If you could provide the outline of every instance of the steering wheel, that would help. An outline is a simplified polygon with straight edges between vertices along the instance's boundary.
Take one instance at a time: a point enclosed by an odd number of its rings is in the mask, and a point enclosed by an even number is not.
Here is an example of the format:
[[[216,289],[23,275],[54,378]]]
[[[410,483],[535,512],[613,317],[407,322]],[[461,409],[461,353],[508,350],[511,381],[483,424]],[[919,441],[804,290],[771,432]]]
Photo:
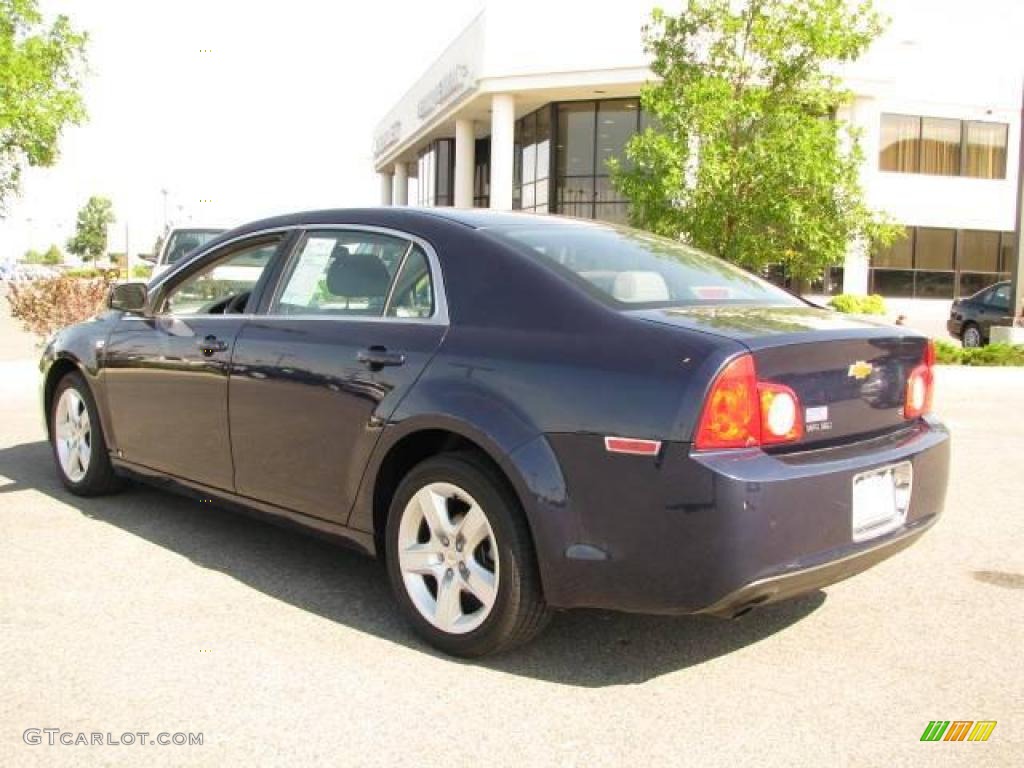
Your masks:
[[[251,292],[249,291],[245,291],[231,298],[225,306],[223,310],[223,314],[231,314],[244,312],[245,306],[250,296]]]

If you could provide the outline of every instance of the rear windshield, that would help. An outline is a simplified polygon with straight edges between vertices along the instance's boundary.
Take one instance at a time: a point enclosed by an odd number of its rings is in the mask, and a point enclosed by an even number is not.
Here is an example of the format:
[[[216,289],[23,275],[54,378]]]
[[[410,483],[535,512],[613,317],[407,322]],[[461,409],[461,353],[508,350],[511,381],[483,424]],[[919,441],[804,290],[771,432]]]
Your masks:
[[[745,304],[803,306],[800,301],[777,287],[720,259],[672,240],[627,228],[565,224],[513,227],[491,230],[496,235],[548,260],[588,292],[627,308]]]

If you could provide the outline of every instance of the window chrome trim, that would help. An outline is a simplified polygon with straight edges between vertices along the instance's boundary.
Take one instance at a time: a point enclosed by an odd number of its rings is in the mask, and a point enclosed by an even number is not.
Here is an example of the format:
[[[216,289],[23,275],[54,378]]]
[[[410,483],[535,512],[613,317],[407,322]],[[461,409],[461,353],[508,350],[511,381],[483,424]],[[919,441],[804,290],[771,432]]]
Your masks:
[[[450,321],[442,271],[436,251],[429,242],[420,237],[401,230],[373,225],[337,223],[318,224],[308,223],[291,227],[303,236],[296,244],[296,249],[311,232],[344,231],[365,232],[390,236],[410,242],[399,266],[400,270],[414,245],[420,246],[426,254],[431,275],[435,306],[432,314],[425,318],[410,318],[390,317],[385,314],[399,273],[396,271],[381,315],[346,315],[329,313],[315,314],[284,314],[270,311],[252,316],[254,320],[288,321],[305,320],[332,320],[346,322],[384,322],[423,325],[437,325],[448,326]],[[284,285],[279,282],[275,289],[271,308],[278,299]],[[300,257],[302,252],[294,252],[288,256],[289,260]]]
[[[413,244],[420,246],[426,254],[431,275],[435,306],[432,315],[426,318],[401,318],[397,317],[324,314],[289,315],[270,313],[221,314],[163,315],[185,320],[189,318],[247,320],[331,320],[347,322],[382,322],[448,326],[450,319],[442,269],[435,249],[428,241],[416,235],[401,230],[373,225],[340,223],[304,223],[274,227],[245,233],[218,244],[212,249],[203,252],[179,267],[192,266],[210,253],[229,247],[243,240],[255,239],[272,234],[298,232],[304,237],[311,231],[361,231],[392,236],[409,241],[410,246],[403,258],[402,265],[408,256]],[[149,287],[149,293],[163,289],[166,280],[188,270],[171,268],[161,273]],[[158,316],[127,316],[143,320]],[[281,285],[274,285],[274,302]]]

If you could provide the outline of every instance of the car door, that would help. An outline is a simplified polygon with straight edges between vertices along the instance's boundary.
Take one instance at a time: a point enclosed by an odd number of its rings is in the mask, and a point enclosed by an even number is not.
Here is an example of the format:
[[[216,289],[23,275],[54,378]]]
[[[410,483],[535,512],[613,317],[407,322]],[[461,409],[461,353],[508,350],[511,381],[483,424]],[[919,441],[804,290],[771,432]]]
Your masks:
[[[427,243],[399,233],[371,228],[310,229],[299,239],[274,291],[266,300],[266,311],[244,326],[236,342],[229,388],[229,416],[237,493],[333,522],[346,523],[367,461],[384,424],[437,349],[447,328],[447,313],[436,255]]]
[[[152,310],[145,315],[124,315],[107,340],[103,356],[103,375],[112,425],[112,444],[121,460],[220,489],[232,490],[233,474],[227,418],[227,379],[234,340],[246,321],[248,304],[256,301],[285,235],[278,233],[237,242],[199,259],[192,267],[155,288],[149,302]]]
[[[982,330],[985,338],[989,338],[991,326],[1007,326],[1012,325],[1012,317],[1010,311],[1010,286],[1006,284],[1000,284],[987,293],[985,299]]]

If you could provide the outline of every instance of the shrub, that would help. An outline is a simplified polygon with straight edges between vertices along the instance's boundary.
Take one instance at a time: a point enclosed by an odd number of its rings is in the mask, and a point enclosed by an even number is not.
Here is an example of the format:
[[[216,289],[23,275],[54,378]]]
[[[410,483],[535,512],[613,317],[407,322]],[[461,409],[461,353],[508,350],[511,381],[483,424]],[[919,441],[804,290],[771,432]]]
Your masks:
[[[963,348],[946,341],[937,341],[935,345],[936,351],[936,360],[937,364],[976,366],[1024,366],[1024,345],[993,344],[977,348]]]
[[[116,278],[116,272],[107,271],[92,279],[80,279],[66,275],[22,283],[12,283],[9,288],[8,299],[13,317],[19,320],[25,329],[44,339],[60,328],[88,319],[103,309],[111,285]]]
[[[868,296],[864,296],[849,294],[840,294],[829,300],[829,306],[842,313],[874,315],[884,315],[886,311],[884,300],[882,296],[875,294]]]
[[[935,341],[936,361],[937,364],[951,365],[958,365],[962,363],[964,349],[961,347],[950,342],[942,340]]]
[[[135,280],[147,280],[151,277],[153,269],[153,265],[149,264],[138,264],[133,266],[130,275],[131,278]]]

